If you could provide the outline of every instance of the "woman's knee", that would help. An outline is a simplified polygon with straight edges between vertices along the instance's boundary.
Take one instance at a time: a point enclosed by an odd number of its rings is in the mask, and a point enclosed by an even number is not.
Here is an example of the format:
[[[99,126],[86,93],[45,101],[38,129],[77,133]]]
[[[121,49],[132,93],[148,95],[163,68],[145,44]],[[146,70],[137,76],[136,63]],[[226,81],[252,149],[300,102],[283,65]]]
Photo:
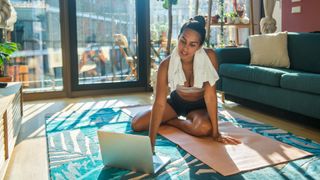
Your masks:
[[[149,113],[147,112],[143,112],[145,113],[135,115],[132,120],[131,123],[131,127],[133,131],[140,131],[147,130],[149,125],[149,120],[148,122],[149,117]]]
[[[209,136],[212,132],[212,126],[210,122],[208,120],[204,119],[200,119],[200,116],[199,118],[195,118],[193,121],[193,131],[195,136]]]
[[[133,117],[132,121],[131,122],[131,127],[133,131],[139,131],[139,122],[137,118],[135,117],[137,116]]]
[[[140,131],[145,130],[143,128],[143,124],[141,123],[144,123],[140,121],[142,121],[141,118],[135,116],[132,120],[131,125],[132,130],[135,131]]]

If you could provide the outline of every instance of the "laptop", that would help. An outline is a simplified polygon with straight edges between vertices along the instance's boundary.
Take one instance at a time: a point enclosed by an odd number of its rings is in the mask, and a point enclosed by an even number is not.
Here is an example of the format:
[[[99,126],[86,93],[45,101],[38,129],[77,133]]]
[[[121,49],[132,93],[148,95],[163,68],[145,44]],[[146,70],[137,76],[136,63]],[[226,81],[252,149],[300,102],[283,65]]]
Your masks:
[[[103,130],[98,130],[97,133],[100,146],[100,150],[102,158],[104,165],[112,167],[127,169],[132,170],[137,172],[141,172],[149,174],[155,174],[162,168],[169,163],[170,158],[157,155],[153,155],[150,140],[148,136],[137,135],[127,134],[120,133]]]

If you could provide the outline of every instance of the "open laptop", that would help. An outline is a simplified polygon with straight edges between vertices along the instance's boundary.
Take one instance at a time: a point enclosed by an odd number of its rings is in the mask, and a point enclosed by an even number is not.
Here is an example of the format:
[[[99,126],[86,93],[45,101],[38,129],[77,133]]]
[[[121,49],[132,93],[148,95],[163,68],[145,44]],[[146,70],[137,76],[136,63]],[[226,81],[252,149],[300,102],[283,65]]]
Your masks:
[[[104,130],[98,130],[97,132],[100,146],[100,150],[102,158],[104,165],[114,167],[127,169],[140,172],[151,174],[155,174],[163,167],[169,162],[169,158],[156,155],[153,155],[150,140],[148,136],[137,135],[127,134],[112,132]]]

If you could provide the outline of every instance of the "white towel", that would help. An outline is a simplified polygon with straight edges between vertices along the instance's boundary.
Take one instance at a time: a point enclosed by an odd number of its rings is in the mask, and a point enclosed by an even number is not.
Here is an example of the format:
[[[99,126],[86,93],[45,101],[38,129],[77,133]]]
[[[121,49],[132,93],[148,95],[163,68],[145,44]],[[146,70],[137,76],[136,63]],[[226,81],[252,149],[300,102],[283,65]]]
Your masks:
[[[205,82],[209,82],[212,87],[219,78],[218,74],[215,69],[211,62],[211,61],[207,54],[203,48],[200,48],[195,54],[193,63],[194,81],[194,87],[201,88],[203,87],[203,83]],[[172,52],[170,59],[168,71],[168,81],[171,92],[175,90],[178,84],[183,86],[186,79],[184,72],[183,72],[181,60],[178,52],[178,48],[176,46]]]

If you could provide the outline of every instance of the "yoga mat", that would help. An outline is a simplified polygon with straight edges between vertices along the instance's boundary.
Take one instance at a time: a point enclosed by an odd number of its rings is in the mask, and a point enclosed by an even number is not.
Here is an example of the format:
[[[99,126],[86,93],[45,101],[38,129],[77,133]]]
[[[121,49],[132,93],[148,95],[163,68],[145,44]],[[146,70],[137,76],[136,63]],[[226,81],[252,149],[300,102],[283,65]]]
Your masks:
[[[209,166],[224,176],[232,175],[243,171],[247,171],[290,161],[308,156],[312,154],[294,147],[269,138],[260,135],[252,132],[246,129],[235,127],[231,122],[219,122],[219,129],[221,133],[224,133],[239,139],[242,141],[242,144],[236,145],[227,145],[214,141],[209,137],[203,137],[201,138],[190,135],[174,127],[164,125],[159,127],[159,133],[178,145],[201,161]]]

